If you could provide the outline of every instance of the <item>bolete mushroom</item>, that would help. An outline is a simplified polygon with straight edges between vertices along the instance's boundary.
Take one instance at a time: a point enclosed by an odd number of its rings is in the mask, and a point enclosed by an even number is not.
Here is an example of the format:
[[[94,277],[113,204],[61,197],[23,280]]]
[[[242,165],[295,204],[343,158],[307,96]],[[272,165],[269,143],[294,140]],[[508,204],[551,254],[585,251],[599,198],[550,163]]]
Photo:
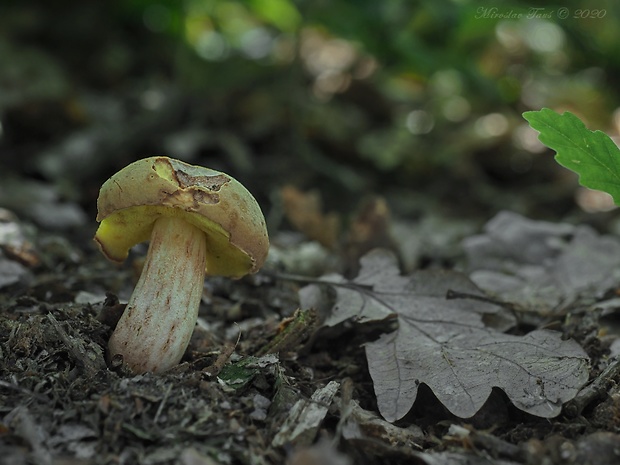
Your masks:
[[[97,202],[99,227],[94,238],[105,256],[115,262],[124,262],[131,247],[138,243],[151,240],[141,276],[111,337],[108,345],[110,358],[120,353],[124,362],[136,373],[165,371],[177,365],[185,352],[196,323],[206,274],[237,278],[257,271],[266,260],[269,244],[264,217],[256,200],[243,185],[227,174],[162,156],[139,160],[122,169],[102,185]]]

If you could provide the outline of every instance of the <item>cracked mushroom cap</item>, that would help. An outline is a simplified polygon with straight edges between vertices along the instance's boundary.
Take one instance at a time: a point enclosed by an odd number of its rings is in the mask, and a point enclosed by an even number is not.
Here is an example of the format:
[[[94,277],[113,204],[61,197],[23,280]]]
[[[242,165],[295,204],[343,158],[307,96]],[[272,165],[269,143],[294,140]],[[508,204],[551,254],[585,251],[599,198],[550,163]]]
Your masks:
[[[150,238],[154,223],[161,216],[176,217],[190,223],[204,231],[207,244],[207,274],[237,277],[258,271],[266,259],[269,243],[264,217],[257,202],[245,187],[229,175],[207,168],[192,165],[162,156],[143,159],[130,164],[114,175],[103,184],[97,202],[99,227],[94,238],[103,253],[111,261],[120,262],[125,260],[131,247]]]

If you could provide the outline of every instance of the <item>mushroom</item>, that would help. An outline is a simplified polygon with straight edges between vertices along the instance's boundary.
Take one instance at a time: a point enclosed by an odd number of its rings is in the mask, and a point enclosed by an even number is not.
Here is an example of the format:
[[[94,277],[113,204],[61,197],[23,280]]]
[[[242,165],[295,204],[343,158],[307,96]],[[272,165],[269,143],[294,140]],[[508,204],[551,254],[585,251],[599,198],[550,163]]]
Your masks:
[[[266,260],[269,244],[264,217],[256,200],[243,185],[227,174],[161,156],[139,160],[122,169],[102,185],[97,202],[99,227],[94,238],[103,254],[112,261],[121,263],[126,259],[130,248],[138,243],[151,240],[141,276],[108,343],[110,357],[121,354],[124,362],[135,373],[166,371],[178,364],[188,345],[196,322],[206,274],[237,278],[257,271]]]

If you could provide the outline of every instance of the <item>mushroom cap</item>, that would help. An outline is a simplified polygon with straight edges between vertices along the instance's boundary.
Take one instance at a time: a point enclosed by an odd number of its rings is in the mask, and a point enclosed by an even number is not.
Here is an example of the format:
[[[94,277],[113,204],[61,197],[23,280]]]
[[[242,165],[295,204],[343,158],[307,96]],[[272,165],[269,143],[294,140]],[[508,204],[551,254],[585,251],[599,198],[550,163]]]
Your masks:
[[[129,249],[138,243],[149,240],[155,221],[162,216],[171,216],[190,223],[204,231],[207,244],[207,274],[237,277],[257,271],[265,261],[270,246],[264,217],[256,200],[243,185],[227,174],[162,156],[139,160],[127,166],[111,177],[102,185],[97,202],[98,211],[97,220],[100,224],[95,237],[103,254],[112,261],[121,262],[127,258]]]

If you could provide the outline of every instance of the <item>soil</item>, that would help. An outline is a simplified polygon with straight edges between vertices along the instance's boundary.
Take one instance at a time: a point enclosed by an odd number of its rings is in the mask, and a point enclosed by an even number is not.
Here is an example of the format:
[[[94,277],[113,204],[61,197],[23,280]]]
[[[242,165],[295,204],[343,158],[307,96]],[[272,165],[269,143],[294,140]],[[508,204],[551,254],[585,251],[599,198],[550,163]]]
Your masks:
[[[321,313],[314,309],[297,309],[299,289],[307,278],[279,272],[273,261],[257,274],[235,281],[215,277],[206,280],[199,324],[180,366],[166,373],[134,375],[117,360],[107,360],[107,341],[124,308],[124,304],[138,276],[142,252],[133,252],[129,265],[118,267],[104,260],[89,240],[66,239],[73,233],[44,232],[5,211],[4,227],[23,232],[20,242],[5,243],[0,268],[8,283],[12,265],[18,264],[17,281],[2,286],[0,308],[0,395],[2,463],[11,464],[190,464],[423,463],[559,463],[618,464],[617,446],[620,417],[619,362],[608,356],[611,339],[601,332],[600,315],[584,315],[579,308],[546,324],[569,333],[581,343],[591,358],[591,382],[553,419],[540,419],[517,410],[502,392],[497,390],[473,418],[459,419],[450,414],[423,385],[411,413],[394,425],[380,419],[364,352],[364,343],[376,338],[386,327],[347,326],[320,330]]]

